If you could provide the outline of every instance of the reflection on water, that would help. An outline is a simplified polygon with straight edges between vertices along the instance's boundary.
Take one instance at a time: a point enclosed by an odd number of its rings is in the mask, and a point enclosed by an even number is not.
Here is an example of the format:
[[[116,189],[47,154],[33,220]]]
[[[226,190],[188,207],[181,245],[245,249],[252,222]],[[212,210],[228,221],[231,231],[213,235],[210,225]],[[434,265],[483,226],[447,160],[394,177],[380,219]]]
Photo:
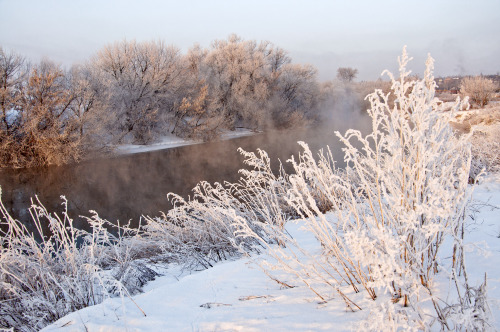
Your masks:
[[[119,219],[121,223],[131,220],[136,225],[141,215],[157,216],[162,211],[168,210],[167,193],[174,192],[185,197],[191,193],[191,189],[202,179],[210,182],[237,181],[240,177],[237,171],[244,167],[242,163],[243,158],[237,151],[238,146],[250,152],[260,148],[268,152],[276,168],[280,159],[284,163],[293,154],[297,155],[299,148],[296,142],[300,140],[308,142],[314,151],[328,144],[332,150],[335,159],[341,162],[343,158],[339,146],[338,139],[334,136],[332,128],[311,128],[313,129],[288,132],[274,132],[233,139],[123,156],[84,162],[76,165],[20,170],[1,170],[0,175],[0,184],[2,188],[2,200],[13,217],[23,221],[31,220],[27,208],[31,205],[30,199],[36,195],[49,211],[62,212],[60,195],[64,195],[68,200],[70,216],[77,221],[76,227],[86,228],[86,222],[77,217],[81,215],[90,216],[89,210],[96,210],[101,217],[113,222]],[[343,132],[347,128],[335,128]]]

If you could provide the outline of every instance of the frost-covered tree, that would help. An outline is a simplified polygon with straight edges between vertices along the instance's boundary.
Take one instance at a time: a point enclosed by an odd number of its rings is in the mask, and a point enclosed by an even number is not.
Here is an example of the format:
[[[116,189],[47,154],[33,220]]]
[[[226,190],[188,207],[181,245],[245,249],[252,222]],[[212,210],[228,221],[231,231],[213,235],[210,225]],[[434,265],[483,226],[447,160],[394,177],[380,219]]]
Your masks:
[[[207,69],[205,63],[208,50],[197,45],[187,51],[189,52],[183,57],[183,62],[186,69],[184,77],[184,88],[182,91],[182,100],[175,105],[170,132],[182,137],[188,137],[207,140],[217,137],[220,131],[225,128],[228,119],[221,113],[219,108],[214,106],[212,95],[209,93],[209,89]]]
[[[286,52],[268,42],[245,41],[233,34],[226,40],[216,40],[208,51],[201,65],[202,75],[207,83],[210,102],[209,107],[214,113],[223,115],[227,122],[223,125],[232,128],[242,126],[258,129],[269,127],[288,127],[305,119],[307,114],[311,114],[316,104],[319,89],[316,82],[316,71],[309,66],[292,65],[289,57]]]
[[[112,118],[108,112],[104,112],[106,99],[103,95],[106,90],[103,86],[102,82],[97,79],[98,75],[94,71],[95,69],[88,65],[80,66],[74,65],[66,74],[69,86],[74,99],[69,106],[69,116],[72,118],[71,125],[81,138],[84,149],[89,152],[101,149],[107,142],[106,135]]]
[[[292,126],[298,122],[307,123],[308,119],[314,119],[317,115],[317,107],[319,103],[320,95],[320,89],[316,79],[317,72],[315,68],[309,65],[287,64],[281,68],[277,85],[274,90],[279,102],[274,105],[272,116],[274,126],[279,128]]]
[[[0,127],[1,144],[0,167],[16,167],[37,166],[51,164],[61,164],[80,160],[84,151],[96,150],[106,117],[97,114],[100,109],[99,87],[87,68],[75,67],[67,71],[48,60],[42,60],[39,64],[27,65],[23,58],[13,53],[7,54],[0,50],[2,70],[2,87],[0,91],[1,116]]]
[[[15,115],[13,111],[17,108],[20,96],[19,88],[25,76],[25,61],[23,57],[13,52],[7,53],[0,46],[0,99],[1,119],[0,123],[1,129],[9,133],[15,124]]]
[[[80,136],[75,130],[70,112],[70,105],[75,99],[64,72],[59,66],[47,60],[44,60],[31,68],[26,84],[21,88],[20,115],[20,128],[16,138],[16,143],[18,150],[16,154],[18,163],[23,166],[32,165],[61,164],[79,160],[81,156]]]
[[[21,96],[20,89],[25,78],[26,68],[25,61],[23,57],[13,52],[7,53],[0,46],[0,137],[0,165],[4,166],[16,160],[16,158],[12,158],[12,152],[16,150],[16,146],[14,137],[19,125],[19,114],[17,113]]]
[[[356,77],[358,72],[358,70],[350,67],[341,67],[337,69],[337,78],[341,81],[345,83],[349,83],[353,81]]]
[[[262,120],[266,102],[269,95],[269,87],[267,83],[266,55],[272,52],[272,45],[265,42],[259,44],[254,41],[245,41],[235,35],[231,35],[227,40],[217,40],[213,42],[204,62],[211,101],[210,107],[227,119],[227,126],[231,128],[247,123],[252,122],[258,125]]]
[[[179,50],[171,46],[167,46],[162,42],[144,42],[140,43],[124,41],[107,46],[99,52],[92,61],[92,65],[96,70],[99,80],[102,80],[106,98],[106,106],[103,112],[108,112],[114,115],[114,123],[118,132],[118,141],[122,141],[128,134],[132,134],[133,140],[139,143],[147,143],[154,137],[157,129],[162,130],[162,121],[167,121],[174,109],[174,105],[182,99],[178,91],[182,88],[185,70],[181,58]]]

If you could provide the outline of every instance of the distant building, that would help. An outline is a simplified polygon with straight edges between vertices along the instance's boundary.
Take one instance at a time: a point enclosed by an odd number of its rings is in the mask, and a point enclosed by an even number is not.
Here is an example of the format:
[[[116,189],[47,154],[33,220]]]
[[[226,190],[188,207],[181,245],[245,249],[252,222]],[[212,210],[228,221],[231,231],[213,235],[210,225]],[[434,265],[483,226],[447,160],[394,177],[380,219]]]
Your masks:
[[[442,92],[458,93],[460,89],[461,77],[446,77],[442,78],[436,78],[437,90],[437,91]]]
[[[452,94],[459,94],[460,90],[461,81],[463,77],[459,76],[460,77],[452,76],[446,77],[439,77],[434,79],[437,85],[436,91],[441,92],[448,92]],[[497,86],[497,93],[500,92],[500,73],[495,75],[480,75],[495,82]]]

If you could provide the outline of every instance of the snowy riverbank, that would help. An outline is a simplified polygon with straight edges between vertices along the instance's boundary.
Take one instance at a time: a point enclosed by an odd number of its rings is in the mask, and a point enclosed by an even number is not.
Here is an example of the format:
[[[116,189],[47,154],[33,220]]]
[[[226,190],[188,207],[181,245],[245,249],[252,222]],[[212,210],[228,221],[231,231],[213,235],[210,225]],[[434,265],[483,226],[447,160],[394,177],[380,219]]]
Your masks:
[[[297,287],[285,290],[265,275],[250,259],[246,258],[235,261],[226,261],[206,270],[184,275],[178,266],[167,266],[162,276],[151,282],[144,288],[144,292],[130,299],[126,297],[109,299],[98,305],[69,314],[42,331],[214,331],[305,331],[347,331],[357,322],[366,318],[368,311],[349,312],[341,299],[335,297],[323,304],[303,284],[284,274],[282,279]],[[476,189],[474,195],[475,206],[480,211],[468,217],[466,241],[468,250],[466,259],[472,285],[480,284],[487,272],[489,303],[496,330],[500,329],[500,212],[500,175],[489,175]],[[291,223],[287,226],[292,235],[307,248],[317,246],[315,239],[307,232],[301,230],[301,221],[296,224]],[[368,303],[361,295],[357,301]],[[441,257],[444,261],[450,257]],[[266,258],[265,253],[259,258]]]

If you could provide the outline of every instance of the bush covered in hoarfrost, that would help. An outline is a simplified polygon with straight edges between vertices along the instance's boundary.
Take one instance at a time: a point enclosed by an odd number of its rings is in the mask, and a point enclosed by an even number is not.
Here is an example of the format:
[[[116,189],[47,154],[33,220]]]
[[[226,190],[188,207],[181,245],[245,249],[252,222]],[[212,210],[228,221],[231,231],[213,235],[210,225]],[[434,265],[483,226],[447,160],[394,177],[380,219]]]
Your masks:
[[[463,96],[468,96],[472,103],[480,107],[486,106],[492,98],[497,88],[498,88],[494,81],[491,80],[482,76],[477,76],[473,77],[465,77],[462,81],[460,87],[460,94]]]
[[[265,151],[259,150],[259,157],[254,153],[239,150],[245,157],[245,163],[253,168],[252,170],[240,170],[242,177],[238,183],[212,184],[205,182],[200,183],[193,189],[194,197],[187,201],[178,195],[170,194],[174,206],[167,214],[160,218],[146,218],[147,222],[145,226],[146,236],[151,240],[159,244],[165,251],[177,254],[178,258],[185,261],[192,266],[211,267],[215,262],[240,255],[242,250],[246,252],[258,252],[264,243],[275,243],[281,235],[284,226],[292,209],[286,207],[285,196],[288,180],[283,170],[277,176],[272,172],[269,157]],[[253,233],[258,235],[258,240],[252,238],[234,236],[239,230],[239,224],[244,224]]]
[[[137,259],[154,255],[155,248],[140,241],[140,229],[131,229],[127,226],[119,227],[115,236],[108,231],[109,227],[117,228],[95,214],[88,220],[93,231],[88,232],[75,228],[66,210],[62,217],[48,212],[38,201],[30,210],[35,231],[30,230],[22,223],[12,218],[1,202],[0,259],[0,328],[12,327],[20,331],[38,330],[70,312],[102,302],[104,298],[115,295],[122,296],[137,292],[145,282],[155,277],[155,272],[140,263]],[[47,222],[48,229],[41,226]]]

